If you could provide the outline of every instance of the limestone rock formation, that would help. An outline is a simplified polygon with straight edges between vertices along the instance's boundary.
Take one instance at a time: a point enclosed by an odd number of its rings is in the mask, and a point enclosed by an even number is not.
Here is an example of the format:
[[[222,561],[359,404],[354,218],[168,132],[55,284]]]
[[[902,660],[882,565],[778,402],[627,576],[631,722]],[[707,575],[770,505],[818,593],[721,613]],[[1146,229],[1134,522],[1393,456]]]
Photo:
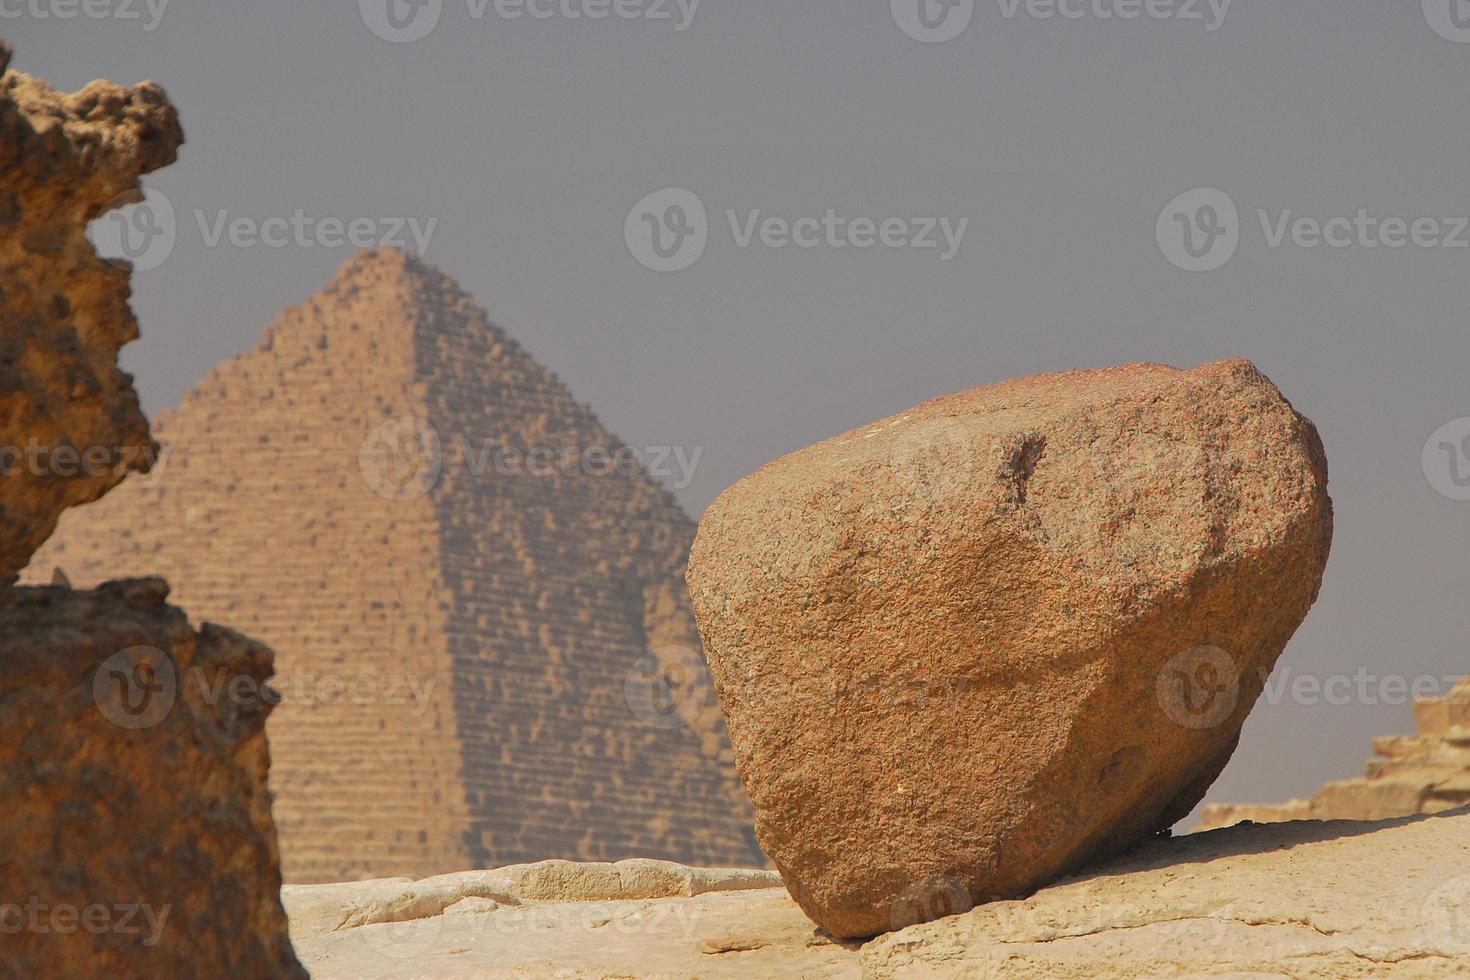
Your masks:
[[[331,285],[267,329],[259,347],[218,367],[154,424],[164,451],[156,473],[68,516],[27,573],[44,582],[58,565],[80,586],[132,569],[167,575],[186,609],[257,636],[276,649],[283,703],[271,718],[272,778],[286,881],[303,882],[405,874],[413,877],[543,858],[603,860],[644,857],[738,866],[764,863],[751,834],[752,814],[738,782],[681,577],[694,527],[669,494],[641,471],[625,447],[446,276],[400,252],[366,252],[345,265]]]
[[[562,868],[574,886],[538,900],[513,899],[484,885],[496,872],[454,874],[434,883],[370,882],[347,885],[287,886],[285,897],[294,942],[316,980],[390,980],[409,977],[462,978],[784,978],[1086,978],[1130,980],[1140,977],[1458,978],[1470,967],[1470,811],[1370,825],[1304,823],[1245,827],[1150,842],[1136,853],[1017,901],[993,903],[941,921],[912,926],[864,944],[834,941],[814,928],[783,889],[758,887],[660,899],[649,893],[621,899],[579,890],[580,875]]]
[[[55,587],[0,589],[0,791],[5,807],[0,832],[0,974],[7,977],[116,976],[305,977],[288,941],[266,775],[269,763],[264,727],[271,699],[261,696],[273,662],[269,648],[208,623],[196,633],[182,611],[164,603],[169,587],[159,579],[108,582],[92,593]]]
[[[483,871],[453,873],[416,881],[405,877],[378,879],[366,882],[320,885],[286,885],[281,893],[295,931],[305,934],[317,934],[379,923],[404,922],[433,917],[468,901],[466,908],[514,907],[549,902],[628,901],[680,897],[753,889],[782,887],[777,872],[764,870],[691,868],[676,863],[632,858],[617,863],[587,863],[553,860]]]
[[[11,50],[0,41],[0,234],[0,586],[11,585],[33,551],[51,532],[63,509],[98,498],[132,471],[147,469],[156,452],[129,378],[117,366],[118,349],[137,337],[137,324],[129,308],[129,271],[99,258],[86,236],[88,223],[124,203],[139,187],[139,176],[172,162],[183,139],[175,110],[159,87],[149,81],[130,88],[99,80],[72,94],[58,93],[42,80],[7,68]]]
[[[1314,427],[1249,362],[1229,360],[1184,371],[1157,365],[1045,375],[952,394],[776,460],[727,490],[704,515],[687,577],[742,778],[756,808],[758,838],[802,908],[835,936],[867,936],[992,899],[1022,895],[1060,874],[1123,851],[1184,818],[1225,764],[1265,677],[1316,597],[1332,534],[1324,454]]]
[[[167,585],[156,579],[109,582],[94,592],[75,592],[59,572],[53,586],[21,590],[9,586],[66,507],[97,499],[132,471],[147,470],[156,449],[127,375],[117,369],[118,350],[138,333],[128,305],[128,270],[100,260],[86,237],[88,223],[138,193],[138,176],[171,162],[182,138],[174,108],[152,82],[129,88],[98,81],[69,96],[8,67],[10,47],[0,40],[0,321],[0,637],[0,799],[5,803],[0,835],[0,976],[305,976],[287,939],[266,773],[264,680],[272,673],[270,649],[212,624],[195,633],[182,612],[166,604]]]
[[[1415,736],[1386,736],[1375,739],[1373,745],[1377,757],[1368,761],[1364,778],[1327,783],[1311,800],[1293,800],[1283,804],[1211,804],[1204,809],[1199,830],[1208,830],[1232,825],[1243,821],[1272,822],[1307,819],[1372,821],[1423,813],[1436,813],[1470,804],[1470,678],[1460,682],[1445,698],[1420,700],[1414,707],[1420,733]]]

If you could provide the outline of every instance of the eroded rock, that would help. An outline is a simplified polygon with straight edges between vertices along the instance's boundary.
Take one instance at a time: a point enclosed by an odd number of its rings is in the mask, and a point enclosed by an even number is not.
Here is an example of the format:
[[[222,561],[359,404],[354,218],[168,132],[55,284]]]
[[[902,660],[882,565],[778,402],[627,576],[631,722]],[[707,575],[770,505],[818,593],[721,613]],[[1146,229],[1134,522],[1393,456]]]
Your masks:
[[[168,587],[160,578],[107,583],[93,592],[50,587],[0,589],[0,796],[6,811],[0,823],[0,976],[306,977],[292,953],[279,892],[281,881],[266,778],[269,762],[264,726],[271,702],[264,683],[273,670],[270,649],[210,623],[195,632],[183,612],[165,603]]]
[[[44,81],[7,68],[11,49],[0,41],[0,234],[0,496],[0,586],[11,584],[34,550],[50,535],[63,509],[97,499],[132,471],[147,471],[157,452],[128,375],[117,368],[118,349],[137,337],[137,324],[129,308],[129,271],[98,257],[87,237],[88,223],[137,194],[140,175],[171,163],[183,138],[175,110],[160,87],[148,81],[131,88],[96,80],[74,94],[57,93]]]
[[[731,978],[977,978],[1312,977],[1456,978],[1470,961],[1470,811],[1370,825],[1310,822],[1246,827],[1148,842],[1140,851],[1044,889],[1024,900],[989,904],[962,915],[910,927],[867,943],[835,942],[819,932],[781,888],[762,888],[658,899],[554,902],[509,906],[468,898],[411,921],[345,924],[346,914],[375,883],[288,887],[293,940],[316,980],[351,980],[403,978]]]
[[[778,873],[766,870],[693,868],[671,862],[642,859],[632,859],[613,863],[551,860],[490,870],[452,873],[419,880],[403,877],[324,885],[286,885],[281,893],[296,935],[310,935],[366,925],[427,919],[453,909],[461,913],[552,902],[630,901],[695,896],[722,892],[781,887]]]
[[[687,577],[742,777],[757,812],[757,836],[803,910],[835,936],[865,936],[965,910],[987,900],[1024,895],[1056,876],[1133,847],[1187,815],[1225,764],[1268,672],[1317,596],[1332,533],[1325,458],[1317,432],[1248,361],[1228,361],[1183,371],[1155,364],[1044,375],[953,394],[778,459],[726,491],[703,517]]]

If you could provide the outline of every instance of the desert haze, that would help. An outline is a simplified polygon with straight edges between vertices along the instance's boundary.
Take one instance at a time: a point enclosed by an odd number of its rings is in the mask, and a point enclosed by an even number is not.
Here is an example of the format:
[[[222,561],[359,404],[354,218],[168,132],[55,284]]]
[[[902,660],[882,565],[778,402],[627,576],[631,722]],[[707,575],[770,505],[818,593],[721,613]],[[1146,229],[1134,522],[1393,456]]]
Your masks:
[[[1151,977],[1455,978],[1470,975],[1470,683],[1461,572],[1470,532],[1470,408],[1465,407],[1462,180],[1466,24],[1455,0],[1387,8],[1312,0],[1269,11],[1222,3],[892,1],[875,9],[682,2],[362,0],[346,4],[1,3],[0,128],[0,858],[0,978]]]

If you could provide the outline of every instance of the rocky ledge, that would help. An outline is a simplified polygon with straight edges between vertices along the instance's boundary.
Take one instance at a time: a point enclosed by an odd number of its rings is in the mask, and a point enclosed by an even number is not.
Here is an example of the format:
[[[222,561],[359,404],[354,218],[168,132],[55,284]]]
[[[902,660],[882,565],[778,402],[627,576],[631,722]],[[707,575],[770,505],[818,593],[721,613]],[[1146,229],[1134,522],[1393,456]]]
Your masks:
[[[964,977],[1036,976],[1082,978],[1157,976],[1456,977],[1470,974],[1470,808],[1447,814],[1374,823],[1304,822],[1236,827],[1150,843],[1132,854],[1016,901],[997,902],[860,943],[834,940],[815,928],[769,872],[690,869],[655,861],[589,865],[553,862],[430,878],[287,887],[283,893],[296,950],[316,980],[337,978],[476,977]]]
[[[0,585],[10,585],[35,549],[50,535],[63,509],[98,499],[132,471],[147,471],[158,454],[129,377],[116,364],[120,348],[138,336],[138,325],[129,306],[129,266],[99,258],[87,234],[90,222],[141,197],[140,176],[172,163],[183,138],[175,110],[160,87],[148,81],[131,88],[97,80],[75,93],[59,93],[43,80],[8,68],[12,49],[0,39],[0,226],[0,491]]]

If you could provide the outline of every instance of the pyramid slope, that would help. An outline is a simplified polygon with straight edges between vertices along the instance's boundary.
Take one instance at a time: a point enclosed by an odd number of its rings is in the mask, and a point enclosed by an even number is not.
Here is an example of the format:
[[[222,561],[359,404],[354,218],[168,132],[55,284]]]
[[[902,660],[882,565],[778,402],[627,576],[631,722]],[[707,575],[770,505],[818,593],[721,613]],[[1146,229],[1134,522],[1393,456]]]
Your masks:
[[[650,661],[674,671],[700,654],[681,574],[694,527],[665,491],[640,473],[593,465],[622,447],[549,371],[539,365],[446,276],[400,253],[384,249],[353,258],[329,286],[266,330],[259,347],[216,368],[154,425],[166,454],[155,475],[126,482],[103,502],[74,511],[33,561],[27,577],[46,580],[57,565],[79,586],[119,575],[164,574],[191,615],[229,624],[275,646],[284,704],[271,716],[272,778],[286,880],[313,881],[400,874],[421,875],[552,857],[598,860],[645,856],[700,863],[745,864],[761,861],[717,710],[696,684],[677,715],[646,710],[637,697]],[[532,449],[544,464],[527,469]]]

